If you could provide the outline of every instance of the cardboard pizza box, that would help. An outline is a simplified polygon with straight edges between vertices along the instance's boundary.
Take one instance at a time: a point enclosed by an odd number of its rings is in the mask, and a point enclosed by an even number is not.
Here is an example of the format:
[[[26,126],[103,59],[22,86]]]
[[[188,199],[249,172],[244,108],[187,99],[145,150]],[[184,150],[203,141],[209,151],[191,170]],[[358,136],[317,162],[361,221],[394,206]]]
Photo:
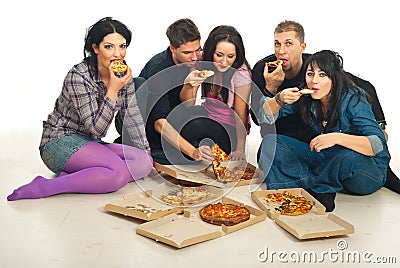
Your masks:
[[[206,225],[197,220],[194,220],[190,213],[187,212],[182,214],[172,214],[159,219],[139,225],[136,229],[136,233],[138,234],[172,246],[177,248],[181,248],[202,242],[217,238],[222,236],[222,233],[214,226]]]
[[[191,186],[184,186],[171,183],[163,183],[154,188],[150,191],[146,191],[155,199],[161,202],[171,206],[186,207],[193,207],[204,206],[205,203],[209,203],[222,198],[225,192],[221,189],[207,185]],[[184,188],[198,188],[206,190],[210,194],[206,198],[198,202],[186,203],[182,205],[177,205],[171,204],[162,200],[161,195],[171,194],[173,192]]]
[[[274,209],[276,208],[269,205],[267,201],[263,198],[268,194],[273,193],[281,193],[286,192],[306,197],[313,205],[313,207],[311,211],[315,213],[320,215],[325,213],[325,207],[317,200],[305,190],[302,188],[287,188],[289,189],[269,190],[253,191],[251,194],[252,200],[263,210],[267,213],[267,216],[274,220],[282,215]]]
[[[122,198],[111,201],[104,206],[104,210],[122,215],[140,219],[147,221],[154,220],[164,216],[182,211],[182,208],[170,206],[155,199],[151,196],[151,192],[146,192],[144,195],[139,193],[134,194],[125,196]]]
[[[225,197],[220,200],[220,202],[245,206],[251,213],[250,219],[246,221],[233,226],[220,226],[207,223],[203,221],[199,215],[200,208],[190,208],[185,210],[181,213],[175,213],[153,221],[144,223],[140,225],[136,228],[136,233],[155,240],[155,241],[167,244],[177,248],[181,248],[213,239],[221,237],[224,235],[234,232],[265,220],[266,216],[265,212],[259,209],[246,205],[226,197]]]
[[[185,204],[180,206],[167,203],[161,200],[161,194],[167,194],[175,190],[182,188],[181,186],[170,183],[161,183],[155,187],[147,190],[142,194],[136,194],[125,196],[122,198],[114,200],[105,205],[104,209],[108,211],[148,221],[156,219],[174,213],[181,212],[183,207],[194,206],[200,206],[205,203],[220,199],[224,194],[221,189],[209,186],[200,186],[208,191],[209,196],[200,202],[189,204]]]
[[[201,184],[209,185],[221,188],[230,188],[238,186],[242,186],[252,184],[261,184],[264,180],[264,175],[261,169],[257,168],[253,165],[251,163],[247,163],[248,166],[253,168],[256,170],[255,175],[252,180],[241,180],[237,182],[228,182],[226,183],[220,182],[215,179],[215,175],[211,166],[204,168],[204,166],[190,165],[163,165],[156,162],[154,164],[155,169],[179,180],[181,180]],[[224,161],[223,164],[228,166],[228,163],[231,168],[237,161]]]
[[[251,193],[252,200],[276,223],[284,229],[299,239],[308,239],[315,238],[336,236],[350,234],[354,233],[354,226],[343,219],[331,213],[325,213],[325,207],[305,190],[301,188],[289,188],[291,189],[265,190],[255,191]],[[268,193],[287,192],[305,197],[314,204],[310,212],[306,213],[306,214],[294,216],[282,215],[272,206],[268,204],[268,203],[264,198]]]

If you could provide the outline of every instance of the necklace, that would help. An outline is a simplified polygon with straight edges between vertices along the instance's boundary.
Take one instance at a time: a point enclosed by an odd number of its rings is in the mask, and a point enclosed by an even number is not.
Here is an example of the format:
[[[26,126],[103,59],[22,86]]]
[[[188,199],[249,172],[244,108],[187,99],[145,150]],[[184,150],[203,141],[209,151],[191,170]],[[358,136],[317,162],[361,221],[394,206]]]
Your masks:
[[[322,121],[322,126],[325,128],[327,124],[327,121],[325,120]]]

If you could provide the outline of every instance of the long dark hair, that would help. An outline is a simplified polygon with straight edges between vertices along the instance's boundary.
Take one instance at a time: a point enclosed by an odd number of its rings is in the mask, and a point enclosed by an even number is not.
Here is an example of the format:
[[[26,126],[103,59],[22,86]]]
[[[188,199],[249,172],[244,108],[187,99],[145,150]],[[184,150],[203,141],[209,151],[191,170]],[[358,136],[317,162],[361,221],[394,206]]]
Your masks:
[[[221,25],[214,28],[210,33],[207,39],[204,44],[203,52],[203,56],[202,60],[208,62],[213,62],[213,56],[216,49],[217,44],[221,41],[225,41],[231,43],[235,46],[236,52],[236,57],[235,61],[231,67],[224,73],[223,78],[221,92],[222,97],[225,103],[227,102],[228,94],[228,90],[226,87],[230,85],[231,79],[236,69],[240,67],[244,64],[248,67],[249,71],[251,69],[246,59],[245,54],[245,50],[242,38],[239,32],[232,26],[225,25]],[[207,96],[211,89],[212,84],[207,83],[203,83],[203,96]],[[213,64],[207,65],[207,66],[217,72],[216,68]]]
[[[338,123],[340,115],[340,110],[342,98],[343,96],[348,90],[353,89],[357,90],[359,101],[361,97],[359,88],[353,82],[343,69],[343,58],[337,53],[330,50],[322,50],[310,56],[305,63],[305,66],[314,70],[318,68],[325,72],[328,77],[332,80],[332,86],[329,97],[328,105],[326,113],[326,118],[324,118],[323,110],[321,101],[313,100],[310,96],[306,96],[301,100],[303,105],[300,105],[300,110],[303,120],[306,122],[314,121],[315,123],[320,124],[325,120],[327,121],[325,128],[326,131],[330,130]],[[316,109],[316,115],[314,116],[310,109],[313,102]]]
[[[98,73],[97,55],[95,53],[92,44],[94,44],[98,47],[103,40],[106,35],[113,33],[118,33],[122,35],[126,40],[126,46],[128,47],[131,41],[132,34],[128,27],[119,21],[115,20],[110,17],[105,17],[100,20],[88,28],[86,34],[85,38],[84,53],[84,59],[87,63],[89,67],[89,70],[92,76]]]

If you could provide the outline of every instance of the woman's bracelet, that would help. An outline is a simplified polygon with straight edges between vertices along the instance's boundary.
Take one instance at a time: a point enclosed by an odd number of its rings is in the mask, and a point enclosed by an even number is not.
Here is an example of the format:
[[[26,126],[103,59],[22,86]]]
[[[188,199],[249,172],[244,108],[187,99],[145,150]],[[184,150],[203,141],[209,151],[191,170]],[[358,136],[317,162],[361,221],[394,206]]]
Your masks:
[[[275,96],[275,99],[278,104],[278,105],[282,107],[286,105],[286,103],[282,101],[281,96],[280,98],[280,93],[282,92],[278,92]]]

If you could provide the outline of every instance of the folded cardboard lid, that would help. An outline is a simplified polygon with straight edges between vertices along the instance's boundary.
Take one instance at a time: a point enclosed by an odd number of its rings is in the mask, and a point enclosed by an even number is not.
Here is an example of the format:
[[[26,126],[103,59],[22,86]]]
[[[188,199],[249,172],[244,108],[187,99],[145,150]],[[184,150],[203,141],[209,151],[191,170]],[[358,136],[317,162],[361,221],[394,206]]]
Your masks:
[[[163,172],[179,180],[191,182],[213,186],[221,188],[231,188],[237,186],[242,186],[252,184],[258,184],[264,181],[264,176],[262,170],[261,170],[250,163],[247,163],[248,166],[254,168],[255,172],[255,176],[250,180],[241,180],[237,182],[228,182],[226,183],[220,182],[215,179],[215,175],[211,166],[204,168],[204,166],[188,165],[163,165],[156,162],[155,161],[154,166],[158,171]],[[239,165],[243,165],[243,161],[224,161],[222,165],[228,165],[229,167],[233,167]]]
[[[182,211],[183,207],[193,207],[204,206],[205,203],[209,203],[215,200],[221,199],[224,193],[222,189],[204,185],[195,187],[184,187],[170,183],[162,183],[146,191],[142,194],[139,193],[122,197],[111,201],[105,205],[104,210],[144,220],[149,221],[162,217],[166,215]],[[170,193],[181,189],[183,188],[201,188],[207,190],[208,196],[203,200],[189,204],[175,205],[167,203],[161,200],[161,195]]]
[[[155,199],[149,195],[145,195],[137,193],[136,194],[128,195],[122,198],[113,200],[108,203],[104,206],[104,210],[132,217],[148,221],[156,219],[164,216],[170,214],[182,211],[182,208],[169,206]]]
[[[290,233],[299,239],[308,239],[315,238],[336,236],[350,234],[354,233],[354,226],[343,219],[331,213],[323,215],[312,214],[308,214],[296,216],[287,216],[283,215],[276,219],[275,222]]]
[[[276,223],[290,233],[299,239],[305,239],[335,236],[355,233],[354,232],[354,226],[343,219],[331,213],[325,213],[325,207],[313,197],[305,190],[301,188],[288,188],[290,189],[268,190],[254,191],[251,195],[253,200],[261,209],[265,211],[270,218]],[[314,204],[311,211],[305,214],[294,216],[282,215],[276,211],[274,206],[271,206],[265,199],[265,197],[268,193],[287,192],[305,197]]]
[[[139,234],[175,247],[180,248],[220,237],[247,227],[254,224],[265,220],[266,216],[265,212],[261,210],[241,203],[229,198],[225,197],[221,199],[221,203],[227,203],[245,206],[251,214],[250,219],[246,221],[233,226],[220,226],[207,223],[202,220],[198,213],[200,209],[192,208],[186,209],[181,213],[168,215],[162,218],[142,224],[137,227],[136,232]]]
[[[178,248],[182,248],[191,245],[217,238],[222,236],[222,232],[215,226],[205,224],[190,217],[190,213],[184,213],[184,215],[172,214],[156,220],[139,225],[136,229],[136,233]]]

